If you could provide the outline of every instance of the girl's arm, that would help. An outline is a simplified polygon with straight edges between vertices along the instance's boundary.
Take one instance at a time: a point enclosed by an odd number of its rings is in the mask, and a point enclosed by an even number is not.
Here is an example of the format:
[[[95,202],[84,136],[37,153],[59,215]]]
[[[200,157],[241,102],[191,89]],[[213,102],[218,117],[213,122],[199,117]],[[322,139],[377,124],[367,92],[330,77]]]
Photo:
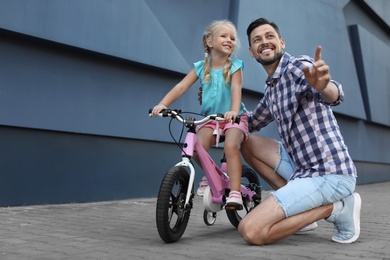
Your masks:
[[[231,101],[232,105],[231,106],[230,111],[226,112],[224,118],[229,121],[232,120],[234,121],[235,119],[239,114],[241,106],[242,98],[242,69],[238,69],[232,76],[231,83]]]
[[[198,79],[198,77],[196,74],[194,69],[192,69],[184,78],[169,91],[159,103],[159,104],[154,107],[152,111],[152,116],[156,116],[161,110],[166,109],[175,101],[183,95]]]

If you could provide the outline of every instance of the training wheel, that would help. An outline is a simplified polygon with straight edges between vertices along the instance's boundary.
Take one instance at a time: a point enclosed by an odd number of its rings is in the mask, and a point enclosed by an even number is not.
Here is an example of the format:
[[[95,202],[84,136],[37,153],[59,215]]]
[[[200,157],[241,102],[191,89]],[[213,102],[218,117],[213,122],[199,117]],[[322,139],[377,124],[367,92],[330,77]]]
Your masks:
[[[210,212],[205,209],[204,212],[203,216],[204,222],[206,225],[210,226],[214,224],[216,220],[217,213],[215,212]]]
[[[223,209],[222,205],[217,203],[213,203],[212,200],[212,196],[210,188],[210,186],[207,186],[205,189],[203,196],[203,203],[205,210],[209,211],[210,212],[217,212]]]

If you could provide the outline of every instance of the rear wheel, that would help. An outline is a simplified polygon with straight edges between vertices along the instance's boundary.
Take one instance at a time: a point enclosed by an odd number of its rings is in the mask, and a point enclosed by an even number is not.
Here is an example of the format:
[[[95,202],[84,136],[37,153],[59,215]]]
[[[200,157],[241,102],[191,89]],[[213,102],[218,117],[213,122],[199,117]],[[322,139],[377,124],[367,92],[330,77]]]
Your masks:
[[[242,167],[242,175],[241,184],[256,193],[254,196],[253,201],[246,197],[243,197],[243,210],[226,210],[227,217],[232,225],[237,228],[239,224],[243,217],[247,214],[261,202],[261,187],[260,182],[255,171],[248,166],[244,165]]]
[[[192,206],[192,195],[190,201],[189,206],[185,207],[185,202],[186,194],[189,182],[189,175],[187,171],[184,167],[178,167],[178,166],[170,169],[166,174],[161,184],[158,196],[156,208],[156,219],[157,229],[161,239],[167,243],[175,242],[181,238],[187,226]]]

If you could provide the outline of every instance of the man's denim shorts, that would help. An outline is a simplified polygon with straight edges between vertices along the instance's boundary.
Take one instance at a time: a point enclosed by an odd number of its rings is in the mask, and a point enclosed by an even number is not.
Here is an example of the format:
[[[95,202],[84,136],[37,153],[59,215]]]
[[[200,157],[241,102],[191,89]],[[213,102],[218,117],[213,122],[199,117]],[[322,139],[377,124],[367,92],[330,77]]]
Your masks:
[[[291,159],[281,143],[279,143],[281,161],[275,171],[288,181],[288,184],[272,193],[284,210],[286,217],[301,213],[320,206],[338,201],[352,193],[355,189],[356,182],[356,178],[351,176],[338,174],[329,174],[321,176],[302,178],[296,178],[292,180],[289,180],[296,167],[296,165]]]

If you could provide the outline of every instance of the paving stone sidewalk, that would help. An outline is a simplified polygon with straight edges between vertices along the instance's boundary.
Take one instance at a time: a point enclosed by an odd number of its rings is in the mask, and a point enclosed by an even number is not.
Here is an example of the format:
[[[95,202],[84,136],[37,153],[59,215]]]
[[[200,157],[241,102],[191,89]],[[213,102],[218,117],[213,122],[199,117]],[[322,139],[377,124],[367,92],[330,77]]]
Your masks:
[[[334,232],[333,225],[322,220],[318,222],[319,226],[315,231],[305,235],[294,235],[272,245],[259,247],[246,244],[228,220],[224,211],[219,212],[214,226],[206,226],[203,221],[203,208],[201,198],[196,197],[194,205],[186,232],[178,242],[171,244],[165,244],[158,235],[155,222],[155,199],[134,199],[118,201],[93,203],[37,206],[0,208],[0,259],[4,260],[83,259],[227,259],[343,259],[390,259],[390,223],[389,218],[390,182],[357,186],[356,191],[360,193],[363,202],[361,218],[361,236],[357,242],[347,245],[334,243],[330,239]],[[265,191],[262,197],[267,196],[269,192]]]

